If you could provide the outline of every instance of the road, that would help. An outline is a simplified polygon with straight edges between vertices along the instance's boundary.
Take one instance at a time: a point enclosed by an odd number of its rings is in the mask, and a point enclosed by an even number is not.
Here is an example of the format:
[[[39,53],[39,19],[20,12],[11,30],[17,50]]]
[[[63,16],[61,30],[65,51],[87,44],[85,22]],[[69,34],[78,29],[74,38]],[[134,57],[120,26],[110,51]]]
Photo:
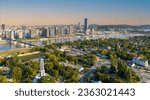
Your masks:
[[[97,68],[93,67],[88,70],[90,71],[88,71],[83,75],[82,75],[80,79],[80,83],[86,83],[88,81],[86,80],[88,76],[96,71],[96,69]]]
[[[133,69],[138,75],[141,79],[141,81],[139,82],[144,83],[150,83],[150,73],[145,71],[145,70],[134,68]]]
[[[110,66],[111,62],[110,60],[106,59],[105,58],[106,61],[105,62],[101,62],[97,61],[96,63],[96,67],[92,67],[88,70],[90,71],[88,71],[82,75],[80,79],[80,83],[86,83],[88,81],[86,80],[88,76],[96,71],[96,68],[103,66]]]
[[[18,57],[27,56],[35,54],[39,54],[40,52],[38,50],[37,52],[27,53],[23,54],[19,54]]]

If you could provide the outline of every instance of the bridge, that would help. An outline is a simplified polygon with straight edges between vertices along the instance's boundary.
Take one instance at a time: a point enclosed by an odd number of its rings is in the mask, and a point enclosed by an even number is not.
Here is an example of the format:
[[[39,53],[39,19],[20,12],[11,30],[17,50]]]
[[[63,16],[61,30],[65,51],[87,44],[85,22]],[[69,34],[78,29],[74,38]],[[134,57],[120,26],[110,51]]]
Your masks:
[[[29,43],[18,40],[15,40],[9,39],[8,42],[15,43],[19,43],[24,46],[29,47],[33,47],[38,46],[30,43]]]

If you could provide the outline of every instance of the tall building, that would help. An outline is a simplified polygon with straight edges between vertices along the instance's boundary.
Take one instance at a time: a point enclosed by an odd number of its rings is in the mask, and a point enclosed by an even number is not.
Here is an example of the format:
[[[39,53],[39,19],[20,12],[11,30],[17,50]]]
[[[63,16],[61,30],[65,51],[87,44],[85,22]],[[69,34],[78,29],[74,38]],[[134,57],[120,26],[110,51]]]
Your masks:
[[[10,34],[10,39],[13,40],[16,38],[14,37],[15,35],[15,31],[13,29]]]
[[[23,38],[24,30],[23,29],[21,30],[17,30],[17,34],[19,39],[22,39]]]
[[[92,28],[92,35],[95,35],[95,30],[96,29]]]
[[[30,38],[34,38],[38,37],[38,32],[36,28],[31,28],[29,34],[30,32]]]
[[[2,29],[4,32],[5,28],[5,24],[2,24]]]
[[[46,37],[50,37],[50,28],[48,26],[46,29],[47,32],[45,33],[47,33],[46,36]]]
[[[56,34],[56,28],[55,27],[51,27],[50,30],[50,36],[55,36]]]
[[[88,19],[86,17],[84,20],[84,33],[86,33],[88,26]]]
[[[10,38],[11,30],[6,29],[8,30],[4,31],[5,35],[5,38],[9,39]]]
[[[2,24],[2,36],[4,34],[5,26],[5,24]]]
[[[25,33],[23,35],[24,40],[26,38],[30,38],[30,30],[29,29],[25,29]]]
[[[77,30],[80,30],[81,28],[81,23],[79,22],[77,26]]]
[[[45,76],[45,72],[44,65],[44,59],[40,59],[40,77]]]
[[[33,83],[37,83],[39,79],[40,80],[43,76],[47,76],[46,75],[44,67],[44,59],[40,59],[40,68],[39,72],[35,77],[33,80]]]
[[[74,27],[73,26],[69,26],[69,34],[74,34]]]

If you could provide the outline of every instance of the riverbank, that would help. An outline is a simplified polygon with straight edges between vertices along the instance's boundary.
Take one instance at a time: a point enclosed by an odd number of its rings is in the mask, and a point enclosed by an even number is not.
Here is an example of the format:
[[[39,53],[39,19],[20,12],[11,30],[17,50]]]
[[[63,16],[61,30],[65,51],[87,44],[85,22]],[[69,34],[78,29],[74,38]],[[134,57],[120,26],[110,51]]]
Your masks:
[[[20,48],[11,50],[0,51],[0,55],[1,57],[5,57],[9,55],[16,55],[20,54],[29,53],[31,52],[31,48]]]
[[[9,43],[5,40],[0,40],[0,44],[4,44]]]
[[[38,40],[45,41],[49,40],[60,39],[73,38],[78,38],[75,36],[66,36],[64,37],[55,37],[45,38],[41,38],[29,39],[22,40],[22,42],[33,42]]]
[[[58,37],[59,36],[56,37],[44,38],[30,39],[21,40],[24,42],[33,42],[39,40],[44,41],[58,39],[67,39],[67,38],[71,39],[76,38],[80,38],[77,36],[67,36],[61,37],[63,36]],[[124,35],[122,34],[96,34],[98,35],[94,35],[94,37],[100,36],[104,37],[102,36],[115,36]],[[85,36],[80,36],[83,37]],[[90,36],[89,35],[89,37],[90,37]]]
[[[0,44],[0,51],[8,50],[12,49],[14,50],[16,48],[25,48],[25,46],[24,46],[20,43],[19,42],[25,42],[25,43],[32,44],[39,46],[50,45],[48,44],[55,43],[62,43],[67,41],[71,41],[84,40],[98,39],[103,38],[101,39],[107,38],[105,39],[111,38],[115,38],[128,39],[129,37],[140,36],[145,36],[145,34],[131,34],[133,33],[127,34],[121,34],[117,33],[119,34],[104,34],[92,35],[76,36],[70,36],[58,37],[44,38],[28,39],[22,39],[18,40],[18,42],[18,43],[15,44],[11,43],[13,44],[8,43],[6,42],[8,41],[4,41],[1,43],[5,43],[7,44]]]

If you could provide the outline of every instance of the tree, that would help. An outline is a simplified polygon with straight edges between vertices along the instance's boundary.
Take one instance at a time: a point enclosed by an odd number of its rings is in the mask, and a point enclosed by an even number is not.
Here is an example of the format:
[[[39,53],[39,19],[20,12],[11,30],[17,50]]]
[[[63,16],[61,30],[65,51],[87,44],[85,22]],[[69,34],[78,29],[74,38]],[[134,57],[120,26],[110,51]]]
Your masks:
[[[0,71],[0,75],[4,74],[3,73],[1,69]]]
[[[33,67],[27,66],[25,70],[23,72],[23,77],[26,81],[27,78],[31,79],[35,76],[37,71],[33,68]]]
[[[104,49],[101,51],[101,54],[106,55],[108,52],[108,50]]]
[[[53,77],[49,76],[43,76],[40,80],[39,82],[42,83],[54,83],[55,81],[55,79]]]
[[[88,81],[86,82],[90,82],[91,78],[92,79],[91,75],[89,75],[86,80]]]
[[[127,82],[132,83],[133,81],[132,82],[133,76],[132,78],[132,73],[131,69],[128,69],[126,76],[126,78]]]
[[[14,67],[12,71],[12,74],[11,74],[14,81],[17,82],[21,82],[22,76],[22,69],[18,67]]]
[[[105,66],[101,66],[101,67],[96,69],[96,72],[105,73],[109,72],[108,71],[108,68]]]
[[[117,68],[115,64],[116,64],[115,59],[113,55],[110,55],[111,61],[110,69],[110,73],[115,74],[117,72]]]
[[[53,70],[52,72],[52,76],[56,79],[58,79],[59,75],[59,72],[57,70]]]
[[[33,82],[32,79],[28,78],[25,78],[23,82],[28,83],[32,83]]]
[[[4,76],[0,75],[0,83],[7,83],[7,79],[6,76]]]
[[[117,72],[117,67],[116,66],[111,64],[110,69],[110,73],[112,74],[116,74]]]
[[[50,73],[52,71],[53,67],[53,63],[51,62],[46,62],[45,65],[45,69],[46,73]]]
[[[14,67],[18,66],[16,67],[21,67],[22,65],[23,64],[19,63],[19,59],[16,55],[11,58],[9,58],[5,59],[5,61],[4,65],[11,68],[10,69],[11,71]]]
[[[109,75],[108,77],[106,74],[103,74],[99,72],[98,71],[95,75],[95,80],[97,81],[101,81],[105,83],[111,82],[110,81]]]
[[[125,79],[126,78],[126,74],[128,69],[127,65],[121,60],[119,59],[117,63],[117,65],[118,73],[117,71],[118,76]]]

